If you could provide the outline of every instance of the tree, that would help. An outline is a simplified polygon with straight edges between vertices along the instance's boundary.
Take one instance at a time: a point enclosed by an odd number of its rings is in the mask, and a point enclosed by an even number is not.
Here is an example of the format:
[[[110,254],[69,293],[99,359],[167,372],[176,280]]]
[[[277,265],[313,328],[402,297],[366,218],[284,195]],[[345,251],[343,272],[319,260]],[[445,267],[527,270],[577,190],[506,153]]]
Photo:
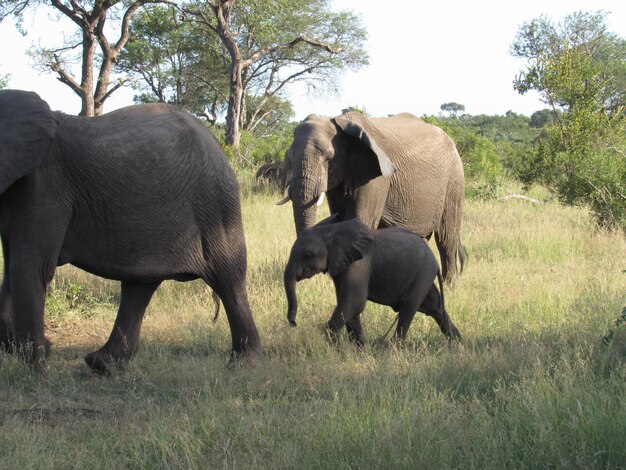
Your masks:
[[[9,76],[7,75],[0,75],[0,90],[5,88],[8,86],[9,80]]]
[[[540,129],[548,125],[554,124],[557,119],[557,112],[553,110],[547,109],[543,109],[533,113],[530,118],[530,127],[537,129]]]
[[[569,109],[584,98],[582,94],[594,100],[598,108],[609,112],[622,109],[626,103],[626,70],[622,64],[626,53],[626,40],[606,30],[606,13],[602,12],[589,13],[579,12],[567,16],[564,20],[556,24],[552,23],[547,17],[542,16],[525,23],[519,29],[510,49],[512,56],[527,59],[527,67],[515,78],[514,87],[521,94],[531,90],[536,90],[542,99],[553,108]],[[579,74],[575,82],[566,83],[557,75],[565,71],[564,67],[575,67],[573,60],[585,61],[577,64],[578,67],[586,67],[586,74]]]
[[[254,118],[268,101],[284,92],[286,86],[297,81],[303,81],[312,87],[321,85],[326,88],[333,87],[338,73],[347,68],[357,69],[367,63],[367,56],[362,47],[366,32],[354,14],[347,12],[330,12],[329,0],[286,0],[278,2],[268,2],[261,0],[196,0],[184,7],[187,20],[206,29],[216,35],[222,43],[228,65],[229,97],[226,116],[226,144],[238,147],[241,127],[246,115]],[[255,97],[255,109],[247,112],[246,99],[247,95]]]
[[[205,118],[214,125],[219,116],[225,112],[228,99],[228,74],[227,63],[223,60],[220,41],[215,35],[181,20],[176,10],[157,5],[145,9],[133,17],[130,29],[130,39],[115,68],[132,79],[134,88],[142,92],[134,98],[136,102],[159,102],[173,104]]]
[[[69,19],[76,29],[75,34],[66,37],[63,43],[56,47],[36,47],[32,49],[32,54],[42,69],[55,72],[58,80],[69,87],[81,100],[81,108],[80,115],[89,116],[102,114],[104,103],[109,96],[126,83],[121,78],[112,84],[112,70],[129,37],[129,27],[132,16],[146,4],[157,3],[171,3],[167,0],[131,0],[127,1],[113,0],[0,0],[0,21],[13,14],[19,27],[24,13],[44,5],[54,9],[59,18]],[[119,29],[115,41],[109,41],[108,36],[114,27],[109,20],[114,20]],[[74,76],[72,65],[76,62],[80,63],[79,77]]]
[[[441,128],[448,133],[455,143],[463,164],[465,176],[468,180],[480,180],[495,186],[496,181],[502,174],[502,169],[496,148],[493,142],[489,139],[478,134],[470,126],[464,125],[459,119],[435,117],[432,116],[428,117],[424,117],[425,121]]]
[[[275,95],[268,98],[260,96],[247,95],[245,101],[246,105],[242,128],[260,137],[265,137],[281,128],[293,118],[294,114],[293,107],[290,101]],[[264,103],[257,103],[262,100]]]
[[[465,106],[461,104],[454,102],[450,102],[448,103],[443,103],[440,107],[440,111],[451,113],[449,114],[456,117],[457,113],[465,111]]]
[[[350,105],[345,108],[341,110],[341,114],[344,114],[353,111],[358,112],[366,116],[370,116],[370,114],[369,114],[364,106],[352,105]]]
[[[515,79],[514,86],[522,94],[534,88],[555,113],[556,124],[546,127],[527,162],[520,165],[519,175],[527,184],[539,180],[552,188],[563,202],[570,204],[588,204],[601,225],[626,228],[626,121],[625,96],[626,70],[623,65],[626,61],[626,40],[606,31],[605,13],[573,13],[557,24],[552,23],[543,16],[522,25],[511,48],[513,55],[528,59],[527,68]]]

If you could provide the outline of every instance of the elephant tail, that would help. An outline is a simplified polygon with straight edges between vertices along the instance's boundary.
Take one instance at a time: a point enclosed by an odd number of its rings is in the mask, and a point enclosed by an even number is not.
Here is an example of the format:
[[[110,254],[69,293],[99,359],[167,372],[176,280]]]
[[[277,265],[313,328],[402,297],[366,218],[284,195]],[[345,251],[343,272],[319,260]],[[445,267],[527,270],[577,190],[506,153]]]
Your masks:
[[[464,246],[460,240],[459,239],[458,246],[458,254],[460,265],[460,271],[458,272],[462,273],[465,265],[468,259],[468,255],[466,250]]]
[[[443,278],[441,273],[441,269],[437,269],[437,276],[439,284],[440,296],[442,309],[445,311],[444,291],[443,284]]]
[[[215,307],[214,314],[213,322],[214,324],[217,320],[219,316],[220,308],[220,299],[217,293],[213,290],[212,293],[212,297],[214,304],[214,309]]]

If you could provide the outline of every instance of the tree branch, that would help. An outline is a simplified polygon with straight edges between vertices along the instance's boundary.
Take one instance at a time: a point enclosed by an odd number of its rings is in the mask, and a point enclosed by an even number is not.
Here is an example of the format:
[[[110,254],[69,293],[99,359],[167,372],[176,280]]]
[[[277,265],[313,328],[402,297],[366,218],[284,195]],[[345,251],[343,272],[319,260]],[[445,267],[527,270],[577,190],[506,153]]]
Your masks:
[[[88,25],[87,19],[88,17],[87,12],[79,5],[73,0],[71,1],[72,9],[69,8],[59,0],[51,0],[52,6],[58,10],[76,24],[79,28],[84,29],[86,25]]]
[[[59,75],[57,79],[71,88],[78,96],[82,98],[83,94],[82,87],[73,78],[63,67],[61,62],[57,54],[53,52],[52,57],[52,61],[48,63],[48,67]]]
[[[280,50],[289,49],[294,47],[298,44],[303,42],[317,48],[325,50],[332,54],[340,53],[343,49],[334,49],[326,43],[302,36],[300,36],[287,43],[282,43],[275,46],[269,47],[258,51],[242,62],[243,67],[247,67],[262,57],[272,54]]]

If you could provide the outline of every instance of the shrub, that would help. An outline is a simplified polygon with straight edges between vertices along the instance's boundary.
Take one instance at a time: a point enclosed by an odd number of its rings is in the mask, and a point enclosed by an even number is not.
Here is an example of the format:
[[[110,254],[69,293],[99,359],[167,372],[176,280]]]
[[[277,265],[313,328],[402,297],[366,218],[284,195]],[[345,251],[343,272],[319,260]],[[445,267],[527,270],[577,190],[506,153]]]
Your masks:
[[[275,161],[282,161],[287,150],[291,144],[293,138],[292,135],[295,122],[274,134],[259,137],[245,130],[241,132],[240,144],[239,148],[235,148],[225,145],[223,133],[218,131],[214,132],[220,143],[230,163],[237,169],[256,169],[265,163],[269,163]]]
[[[479,136],[470,130],[454,124],[453,122],[432,117],[425,117],[424,120],[441,128],[448,133],[455,142],[463,163],[466,179],[471,180],[482,180],[492,185],[496,184],[499,177],[503,176],[503,169],[501,164],[496,146],[489,139]]]

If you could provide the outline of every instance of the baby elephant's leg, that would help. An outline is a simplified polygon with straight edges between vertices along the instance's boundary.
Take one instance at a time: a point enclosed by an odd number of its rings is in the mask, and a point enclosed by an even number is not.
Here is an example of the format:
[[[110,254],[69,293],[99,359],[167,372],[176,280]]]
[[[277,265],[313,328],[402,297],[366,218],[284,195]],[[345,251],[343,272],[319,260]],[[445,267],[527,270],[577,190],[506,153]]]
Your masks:
[[[327,325],[327,328],[332,342],[337,342],[339,332],[342,328],[345,325],[349,335],[351,335],[350,339],[358,343],[359,339],[363,341],[363,334],[359,316],[364,308],[365,303],[364,301],[361,308],[360,308],[351,303],[349,304],[341,304],[336,307]]]
[[[403,341],[406,337],[409,328],[416,313],[417,309],[414,305],[410,305],[399,309],[398,314],[398,322],[395,333],[394,338],[395,339]]]
[[[363,331],[360,318],[361,316],[359,312],[350,322],[346,323],[346,328],[348,335],[349,339],[355,343],[356,345],[360,347],[364,346],[365,342]]]
[[[363,280],[362,276],[350,276],[348,272],[344,272],[339,279],[334,279],[336,289],[337,305],[327,325],[331,340],[336,343],[338,337],[338,333],[345,324],[349,334],[354,333],[354,339],[357,343],[363,340],[363,335],[359,317],[360,313],[364,310],[367,300],[367,282]]]
[[[398,307],[398,322],[394,338],[400,340],[404,340],[415,315],[426,297],[428,295],[430,286],[421,279],[416,279],[409,291],[409,293],[404,300],[403,304]]]
[[[457,328],[450,319],[445,307],[442,303],[440,293],[434,283],[430,289],[419,308],[420,311],[434,318],[443,334],[450,340],[460,340],[461,336]]]

